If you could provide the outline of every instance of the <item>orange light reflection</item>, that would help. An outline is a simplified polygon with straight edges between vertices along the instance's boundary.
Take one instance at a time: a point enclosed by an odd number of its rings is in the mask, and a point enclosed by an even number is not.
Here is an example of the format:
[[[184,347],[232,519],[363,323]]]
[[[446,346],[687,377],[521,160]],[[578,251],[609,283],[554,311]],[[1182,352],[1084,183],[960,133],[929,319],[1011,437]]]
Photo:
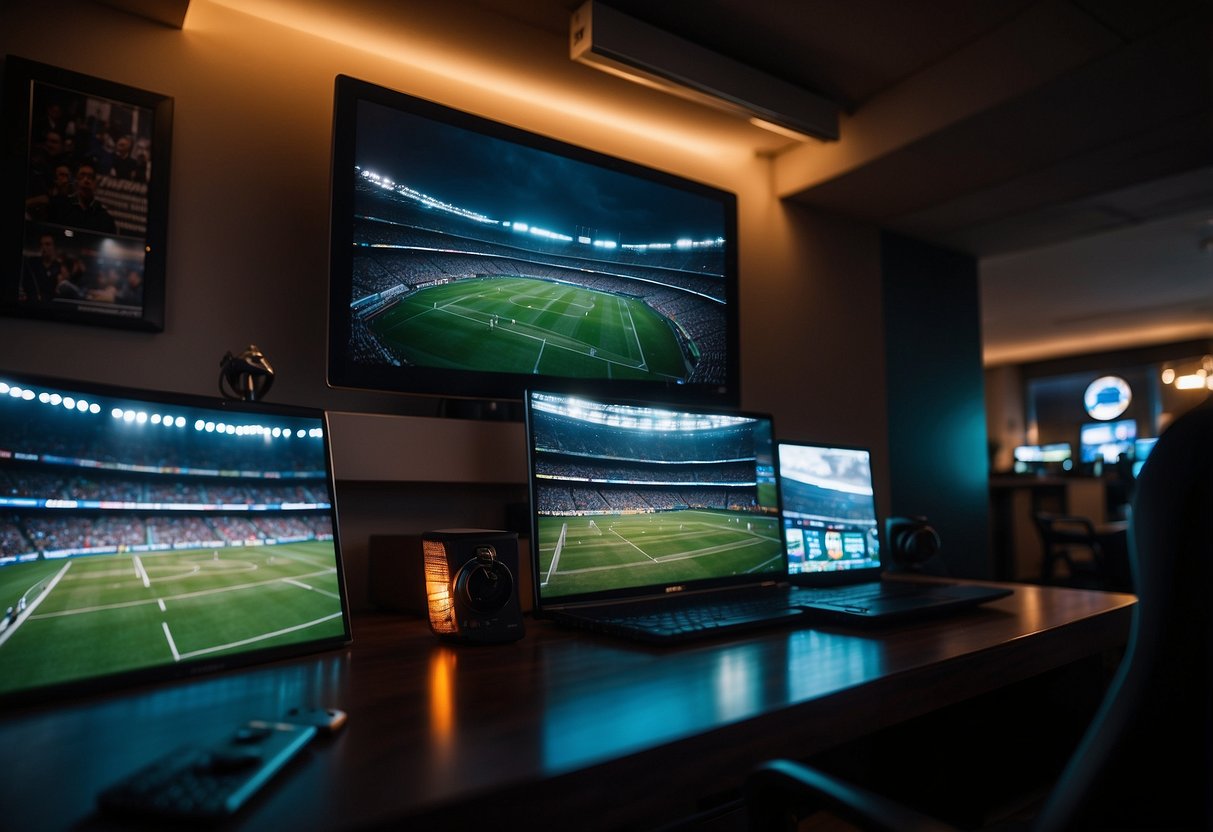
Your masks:
[[[389,25],[377,26],[337,12],[322,4],[312,6],[292,0],[208,0],[214,4],[363,53],[373,55],[442,77],[490,94],[496,100],[510,100],[606,128],[651,142],[658,142],[677,149],[681,153],[718,161],[747,154],[733,142],[716,140],[700,131],[672,128],[628,114],[625,108],[604,106],[602,101],[581,97],[562,79],[522,78],[494,60],[491,51],[462,46],[456,32],[436,34],[419,30],[411,31],[407,39],[400,36],[400,30]],[[183,29],[189,30],[194,16],[187,14]]]
[[[456,728],[455,721],[455,675],[457,667],[457,654],[449,648],[438,647],[431,653],[429,667],[430,729],[430,733],[435,749],[445,753],[452,747]]]

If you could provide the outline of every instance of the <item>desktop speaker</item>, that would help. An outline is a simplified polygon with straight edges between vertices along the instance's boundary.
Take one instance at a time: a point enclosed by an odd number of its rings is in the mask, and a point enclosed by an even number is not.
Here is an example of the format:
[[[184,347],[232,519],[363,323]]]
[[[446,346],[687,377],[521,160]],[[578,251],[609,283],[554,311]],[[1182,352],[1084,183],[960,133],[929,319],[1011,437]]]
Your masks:
[[[518,535],[511,532],[475,529],[449,529],[427,532],[422,535],[422,551],[428,613],[431,629],[438,636],[448,640],[481,643],[499,643],[517,640],[523,636],[524,630],[516,575],[518,571]]]
[[[924,516],[910,516],[908,517],[891,517],[886,520],[886,537],[892,558],[896,563],[906,566],[917,566],[925,562],[939,552],[941,544],[940,537]]]

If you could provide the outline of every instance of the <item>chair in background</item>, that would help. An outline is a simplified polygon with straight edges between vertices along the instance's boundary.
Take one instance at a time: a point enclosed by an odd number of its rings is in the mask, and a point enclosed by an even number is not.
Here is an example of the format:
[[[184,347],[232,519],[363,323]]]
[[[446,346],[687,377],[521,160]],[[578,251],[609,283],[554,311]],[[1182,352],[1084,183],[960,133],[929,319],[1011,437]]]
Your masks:
[[[1092,521],[1084,517],[1069,516],[1036,511],[1033,517],[1042,545],[1042,555],[1040,579],[1043,584],[1062,584],[1087,588],[1106,588],[1106,574],[1105,553]],[[1065,576],[1056,575],[1056,566],[1059,561],[1066,566]]]
[[[1213,622],[1213,404],[1213,399],[1177,419],[1161,438],[1141,472],[1133,497],[1129,534],[1129,556],[1138,597],[1127,650],[1095,716],[1031,824],[1031,828],[1051,832],[1093,829],[1213,829]],[[748,778],[746,800],[753,831],[794,829],[795,819],[823,810],[861,828],[896,831],[949,829],[949,825],[822,771],[790,760],[773,760],[759,766]],[[980,765],[981,755],[1030,754],[1030,749],[975,748],[973,765]]]

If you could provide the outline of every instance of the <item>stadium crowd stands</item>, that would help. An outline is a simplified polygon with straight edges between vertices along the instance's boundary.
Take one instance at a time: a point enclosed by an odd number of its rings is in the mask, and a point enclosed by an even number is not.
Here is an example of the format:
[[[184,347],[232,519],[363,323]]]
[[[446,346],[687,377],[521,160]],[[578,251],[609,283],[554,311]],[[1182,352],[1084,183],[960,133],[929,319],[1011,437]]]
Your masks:
[[[721,383],[726,376],[724,251],[722,245],[664,249],[604,248],[542,237],[456,215],[422,208],[399,194],[359,181],[357,192],[361,215],[354,229],[355,250],[349,350],[357,363],[398,366],[407,360],[377,339],[365,324],[411,292],[443,282],[506,275],[569,283],[591,290],[637,298],[668,320],[687,359],[689,383]]]

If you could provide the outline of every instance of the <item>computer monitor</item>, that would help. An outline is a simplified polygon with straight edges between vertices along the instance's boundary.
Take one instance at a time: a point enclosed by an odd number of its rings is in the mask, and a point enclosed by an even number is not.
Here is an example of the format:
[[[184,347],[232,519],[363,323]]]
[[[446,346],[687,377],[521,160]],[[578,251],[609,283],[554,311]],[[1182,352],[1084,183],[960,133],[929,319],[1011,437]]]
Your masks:
[[[209,671],[345,644],[350,638],[324,413],[317,411],[113,387],[0,372],[0,701],[36,699]]]
[[[877,570],[881,567],[879,526],[877,516],[870,453],[867,449],[781,441],[777,446],[782,520],[790,574]]]
[[[609,400],[572,394],[530,390],[526,402],[536,600],[538,608],[551,603],[706,589],[744,581],[756,583],[786,578],[783,546],[779,535],[772,420],[769,415],[737,412],[730,409]]]
[[[1080,426],[1080,462],[1087,463],[1101,461],[1106,464],[1115,463],[1120,456],[1132,454],[1137,431],[1136,419],[1125,419],[1116,421],[1090,423]]]
[[[1019,473],[1044,473],[1069,471],[1073,468],[1072,449],[1070,443],[1052,443],[1044,445],[1024,445],[1014,448],[1014,472]]]
[[[521,401],[526,388],[591,391],[612,396],[736,405],[739,399],[737,209],[733,193],[577,147],[341,75],[335,85],[327,380],[332,386],[439,396]]]
[[[1158,440],[1157,436],[1148,438],[1139,438],[1135,440],[1134,444],[1132,473],[1134,477],[1138,476],[1148,457]]]

